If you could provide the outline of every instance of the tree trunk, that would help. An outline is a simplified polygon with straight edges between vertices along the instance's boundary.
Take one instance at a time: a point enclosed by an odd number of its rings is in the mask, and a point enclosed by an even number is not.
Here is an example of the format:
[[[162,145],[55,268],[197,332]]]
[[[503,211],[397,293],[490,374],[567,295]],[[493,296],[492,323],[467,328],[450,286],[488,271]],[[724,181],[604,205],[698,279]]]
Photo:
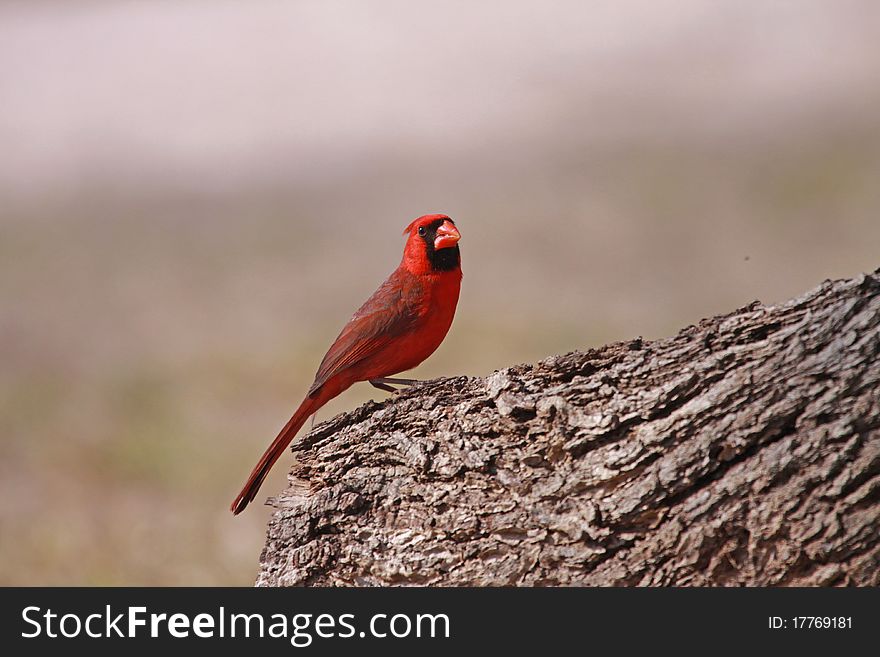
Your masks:
[[[463,377],[431,381],[323,423],[295,444],[290,486],[275,500],[257,585],[879,585],[880,573],[880,270],[856,279],[825,283],[805,296],[778,306],[753,305],[681,330],[675,337],[649,342],[638,339],[504,369],[484,379]]]

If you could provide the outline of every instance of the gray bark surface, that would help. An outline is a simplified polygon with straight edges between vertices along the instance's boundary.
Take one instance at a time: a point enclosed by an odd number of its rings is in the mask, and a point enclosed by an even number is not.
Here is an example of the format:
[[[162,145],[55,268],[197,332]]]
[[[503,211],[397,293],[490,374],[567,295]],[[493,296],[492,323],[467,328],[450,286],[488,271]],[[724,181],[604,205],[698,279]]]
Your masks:
[[[296,442],[289,487],[276,499],[256,585],[880,585],[880,271],[852,280],[829,281],[802,297],[777,306],[754,304],[684,329],[673,337],[652,341],[638,339],[504,369],[487,377],[434,380],[333,418]]]

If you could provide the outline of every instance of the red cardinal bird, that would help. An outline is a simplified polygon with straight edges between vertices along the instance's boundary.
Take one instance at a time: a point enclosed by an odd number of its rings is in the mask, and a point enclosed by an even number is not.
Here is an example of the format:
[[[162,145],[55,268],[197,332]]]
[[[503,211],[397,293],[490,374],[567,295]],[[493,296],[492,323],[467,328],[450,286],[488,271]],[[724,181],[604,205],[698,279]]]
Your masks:
[[[368,381],[375,387],[391,392],[395,390],[388,384],[409,385],[417,382],[409,379],[389,379],[390,376],[416,367],[437,349],[451,326],[459,296],[461,277],[459,242],[460,234],[450,217],[440,214],[420,216],[403,231],[407,237],[402,260],[399,266],[350,319],[322,360],[313,383],[302,403],[260,459],[243,488],[231,505],[231,511],[237,515],[253,500],[270,469],[308,418],[326,403],[357,382]]]

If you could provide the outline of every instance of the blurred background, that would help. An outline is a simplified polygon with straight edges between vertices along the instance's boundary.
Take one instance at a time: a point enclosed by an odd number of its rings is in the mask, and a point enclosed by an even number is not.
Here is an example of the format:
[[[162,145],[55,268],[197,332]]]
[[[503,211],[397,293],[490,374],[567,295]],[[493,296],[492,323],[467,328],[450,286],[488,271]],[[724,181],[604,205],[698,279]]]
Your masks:
[[[631,0],[466,2],[202,0],[156,1],[0,2],[0,584],[249,585],[255,575],[269,509],[257,503],[236,519],[226,509],[255,462],[305,393],[324,351],[348,317],[400,261],[403,226],[421,213],[448,212],[461,228],[465,278],[457,318],[445,345],[414,375],[484,375],[503,366],[640,335],[652,339],[751,301],[780,302],[833,277],[846,277],[880,267],[880,8],[874,0]],[[319,420],[385,393],[360,384],[322,411]],[[291,459],[284,457],[260,492],[266,497],[281,489]]]

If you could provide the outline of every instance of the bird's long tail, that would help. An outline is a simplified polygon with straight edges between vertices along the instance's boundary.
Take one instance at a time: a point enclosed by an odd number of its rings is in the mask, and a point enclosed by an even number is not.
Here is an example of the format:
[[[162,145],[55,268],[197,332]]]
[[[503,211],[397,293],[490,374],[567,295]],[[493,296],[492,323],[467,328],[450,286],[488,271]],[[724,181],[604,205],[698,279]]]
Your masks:
[[[236,515],[243,511],[254,498],[271,468],[281,455],[311,414],[317,411],[326,401],[319,396],[313,397],[306,397],[293,415],[264,453],[250,475],[244,486],[230,507],[232,513]]]

